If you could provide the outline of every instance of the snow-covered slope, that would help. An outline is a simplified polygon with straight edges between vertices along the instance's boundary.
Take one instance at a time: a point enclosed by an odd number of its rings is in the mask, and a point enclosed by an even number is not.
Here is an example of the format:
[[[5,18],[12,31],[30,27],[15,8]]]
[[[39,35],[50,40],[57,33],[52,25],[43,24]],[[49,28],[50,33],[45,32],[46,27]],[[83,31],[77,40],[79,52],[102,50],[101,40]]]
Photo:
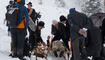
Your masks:
[[[80,9],[76,1],[78,0],[70,0],[70,2],[69,2],[66,0],[65,0],[67,4],[68,7],[67,8],[65,7],[66,8],[61,8],[57,7],[54,3],[55,0],[42,0],[43,2],[43,4],[41,5],[38,4],[38,1],[40,0],[26,0],[26,4],[27,3],[30,1],[33,3],[33,9],[34,7],[36,11],[41,13],[42,16],[40,20],[45,22],[45,27],[42,31],[42,37],[45,42],[48,35],[52,36],[51,35],[51,34],[50,31],[51,33],[51,28],[52,20],[56,19],[57,20],[59,21],[59,17],[60,15],[64,15],[67,16],[68,12],[70,7],[77,7],[77,10],[81,10]],[[10,51],[10,45],[11,39],[8,35],[7,30],[7,28],[4,23],[6,9],[5,9],[8,4],[9,0],[0,0],[0,60],[17,60],[19,59],[14,59],[8,56]],[[51,57],[50,60],[52,60]]]

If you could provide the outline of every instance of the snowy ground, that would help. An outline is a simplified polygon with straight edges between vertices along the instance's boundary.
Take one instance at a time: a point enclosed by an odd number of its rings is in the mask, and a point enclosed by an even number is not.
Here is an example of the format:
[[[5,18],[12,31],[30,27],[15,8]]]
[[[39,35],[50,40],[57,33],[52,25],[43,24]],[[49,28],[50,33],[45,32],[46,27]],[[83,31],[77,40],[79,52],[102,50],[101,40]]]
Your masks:
[[[60,15],[64,15],[67,16],[69,9],[65,8],[61,8],[55,7],[57,6],[53,4],[53,1],[53,0],[52,1],[51,3],[50,1],[52,0],[47,0],[42,4],[44,5],[38,5],[37,2],[39,0],[26,0],[26,4],[27,3],[30,1],[34,2],[33,3],[33,9],[34,7],[36,11],[39,12],[40,11],[42,16],[40,20],[44,21],[45,23],[45,29],[42,30],[42,37],[45,42],[48,35],[52,36],[51,35],[50,33],[51,31],[51,26],[52,20],[56,19],[57,20],[59,21],[59,17]],[[4,23],[6,9],[4,8],[8,5],[8,1],[10,0],[0,0],[0,60],[19,60],[16,58],[12,58],[8,56],[10,53],[10,46],[11,38],[9,37],[7,32],[7,28]],[[75,3],[76,0],[72,1],[74,2],[71,1],[70,3],[71,7],[74,7]],[[59,60],[53,57],[51,57],[47,59],[50,60]],[[80,9],[77,5],[77,10],[79,10]],[[33,60],[35,59],[33,58],[32,58]],[[60,58],[59,58],[60,60],[62,59]],[[29,59],[28,57],[27,59]]]

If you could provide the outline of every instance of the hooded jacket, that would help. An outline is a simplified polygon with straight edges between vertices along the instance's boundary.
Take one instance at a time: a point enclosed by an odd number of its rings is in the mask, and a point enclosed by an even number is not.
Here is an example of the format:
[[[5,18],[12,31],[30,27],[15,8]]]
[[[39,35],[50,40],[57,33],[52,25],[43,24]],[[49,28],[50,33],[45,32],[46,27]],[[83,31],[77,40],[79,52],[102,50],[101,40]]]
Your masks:
[[[28,27],[28,23],[29,19],[27,8],[23,5],[25,5],[25,0],[17,0],[17,4],[15,4],[15,7],[19,7],[19,12],[20,10],[19,17],[18,16],[20,23],[19,25],[15,27],[10,27],[13,28],[27,28]]]
[[[88,28],[88,18],[85,14],[77,12],[78,11],[74,11],[74,12],[69,14],[68,17],[68,22],[70,25],[70,36],[72,39],[73,40],[74,40],[80,37],[81,35],[78,33],[80,29],[84,28]]]

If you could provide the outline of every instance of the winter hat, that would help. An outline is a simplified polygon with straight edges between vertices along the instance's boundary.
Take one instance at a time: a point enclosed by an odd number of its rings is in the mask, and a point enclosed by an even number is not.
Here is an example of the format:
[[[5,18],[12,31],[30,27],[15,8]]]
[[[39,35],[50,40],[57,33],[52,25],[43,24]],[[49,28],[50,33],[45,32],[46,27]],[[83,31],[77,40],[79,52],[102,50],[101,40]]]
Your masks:
[[[69,11],[70,14],[75,12],[75,8],[71,8]]]
[[[22,0],[17,0],[17,2],[20,2]]]
[[[9,3],[10,4],[14,4],[14,1],[10,0]]]
[[[31,5],[32,7],[32,2],[30,2],[26,5]]]
[[[58,24],[58,21],[57,20],[53,20],[52,23],[53,25]]]
[[[44,27],[45,23],[42,21],[41,20],[38,24],[38,26],[40,26]]]
[[[25,5],[25,0],[17,0],[17,3],[22,2],[19,4]]]
[[[62,21],[66,21],[67,20],[65,16],[61,15],[60,18],[61,23]]]

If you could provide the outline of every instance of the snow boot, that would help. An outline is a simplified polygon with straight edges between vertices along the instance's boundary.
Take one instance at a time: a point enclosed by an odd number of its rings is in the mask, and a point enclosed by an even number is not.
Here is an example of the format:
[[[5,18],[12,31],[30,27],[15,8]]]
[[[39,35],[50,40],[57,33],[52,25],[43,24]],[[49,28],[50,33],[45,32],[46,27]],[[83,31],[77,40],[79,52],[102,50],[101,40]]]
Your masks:
[[[27,60],[25,58],[21,57],[18,58],[21,60]]]
[[[61,51],[60,56],[61,58],[64,54],[64,51]]]
[[[17,58],[17,55],[15,54],[10,53],[9,57],[10,56],[13,58]]]

